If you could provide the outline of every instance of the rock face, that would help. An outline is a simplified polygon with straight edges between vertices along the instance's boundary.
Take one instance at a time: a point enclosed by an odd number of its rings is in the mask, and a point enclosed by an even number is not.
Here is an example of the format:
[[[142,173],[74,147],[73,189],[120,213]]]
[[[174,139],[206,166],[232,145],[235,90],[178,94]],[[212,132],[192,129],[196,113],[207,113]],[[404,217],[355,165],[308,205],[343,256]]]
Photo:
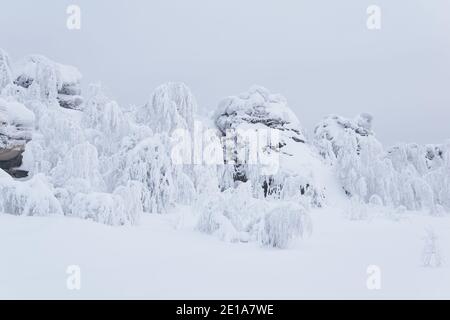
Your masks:
[[[254,86],[249,91],[236,96],[227,97],[219,105],[214,117],[216,126],[222,135],[226,166],[231,172],[232,180],[243,182],[251,181],[254,190],[257,190],[257,197],[270,197],[288,199],[308,198],[309,204],[320,205],[323,189],[316,175],[327,171],[319,157],[315,155],[307,142],[299,121],[287,104],[286,99],[278,94],[272,94],[265,88]],[[258,161],[252,162],[255,158],[252,148],[256,148]],[[251,144],[249,137],[254,139],[256,143]],[[221,186],[225,188],[229,186]]]
[[[13,83],[26,89],[35,90],[38,97],[41,101],[45,103],[57,101],[61,107],[71,109],[79,109],[84,101],[81,95],[80,81],[82,76],[78,70],[74,67],[53,62],[44,56],[36,55],[32,55],[26,58],[15,74]]]
[[[21,176],[26,173],[14,169],[20,166],[22,161],[22,152],[24,151],[25,145],[31,138],[34,121],[34,114],[23,105],[14,101],[10,101],[0,98],[0,168],[15,176]]]
[[[237,96],[231,96],[222,100],[216,112],[215,117],[216,124],[219,130],[225,135],[227,130],[232,130],[236,129],[243,124],[256,125],[260,124],[269,128],[279,130],[284,132],[284,136],[298,142],[305,142],[304,136],[301,130],[300,124],[294,113],[290,110],[284,97],[278,94],[271,94],[266,88],[255,86],[248,91]]]

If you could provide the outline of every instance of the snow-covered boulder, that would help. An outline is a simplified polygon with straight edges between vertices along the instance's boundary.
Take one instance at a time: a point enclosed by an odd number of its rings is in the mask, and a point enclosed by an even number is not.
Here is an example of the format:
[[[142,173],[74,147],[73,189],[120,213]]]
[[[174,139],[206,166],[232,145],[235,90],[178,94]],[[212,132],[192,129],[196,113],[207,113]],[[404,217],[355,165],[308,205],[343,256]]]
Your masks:
[[[31,140],[33,127],[35,118],[33,113],[22,104],[15,101],[11,101],[0,98],[0,168],[7,170],[12,174],[14,174],[13,168],[21,166],[22,160],[22,153],[24,150],[26,143]]]
[[[126,162],[122,172],[122,181],[125,183],[131,180],[137,181],[143,184],[144,188],[142,198],[144,210],[150,213],[165,213],[169,207],[173,205],[176,198],[176,186],[173,177],[172,165],[163,141],[159,135],[155,135],[144,140],[139,143],[131,150],[126,155]]]
[[[305,135],[298,119],[288,106],[285,98],[278,94],[272,94],[265,88],[254,86],[249,91],[236,96],[227,97],[220,104],[214,116],[216,126],[222,135],[224,150],[227,176],[231,175],[234,181],[252,181],[256,197],[272,197],[279,198],[288,179],[293,194],[297,191],[300,196],[308,196],[310,204],[321,205],[323,198],[324,186],[321,181],[321,175],[326,174],[327,168],[323,165],[322,160],[314,152],[306,141]]]
[[[75,67],[56,63],[41,55],[30,55],[23,61],[18,69],[14,73],[14,83],[18,86],[25,88],[29,91],[32,91],[37,99],[48,104],[58,104],[62,107],[70,109],[79,109],[83,102],[81,95],[81,91],[80,82],[82,77],[80,72]]]

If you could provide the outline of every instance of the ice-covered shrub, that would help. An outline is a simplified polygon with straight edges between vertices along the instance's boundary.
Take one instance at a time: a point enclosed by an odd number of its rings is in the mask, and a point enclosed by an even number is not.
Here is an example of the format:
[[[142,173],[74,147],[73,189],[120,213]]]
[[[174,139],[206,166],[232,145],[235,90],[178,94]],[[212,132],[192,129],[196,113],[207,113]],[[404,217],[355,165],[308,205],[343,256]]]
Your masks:
[[[96,147],[100,154],[105,153],[110,154],[118,151],[118,142],[120,142],[123,137],[130,133],[130,124],[129,120],[118,104],[114,101],[106,97],[102,90],[100,85],[91,85],[90,91],[90,96],[84,106],[82,120],[82,125],[85,129],[86,135],[90,142]]]
[[[229,189],[223,192],[218,192],[215,194],[210,194],[203,202],[199,203],[198,209],[200,213],[199,219],[197,225],[197,229],[208,234],[214,234],[226,241],[248,241],[255,225],[259,221],[264,210],[264,201],[256,199],[252,197],[252,188],[250,183],[240,183],[236,189]]]
[[[96,222],[114,226],[127,224],[128,220],[125,211],[125,206],[123,198],[118,195],[106,193],[92,193],[88,194],[80,193],[73,198],[71,210],[71,215],[84,219],[90,219]]]
[[[369,199],[369,204],[373,207],[378,207],[383,206],[383,201],[380,196],[376,195],[378,194],[373,194]]]
[[[140,221],[141,216],[143,213],[143,206],[142,201],[143,191],[143,187],[142,183],[135,181],[128,181],[126,185],[117,187],[114,191],[113,194],[121,196],[124,202],[124,206],[123,208],[126,219],[129,223],[133,225],[137,225]]]
[[[173,203],[176,197],[176,187],[173,179],[171,162],[161,137],[162,136],[156,135],[142,141],[135,147],[127,153],[126,163],[123,172],[122,181],[136,180],[142,183],[144,187],[142,199],[143,201],[144,211],[152,213],[164,213]]]
[[[98,156],[96,148],[87,142],[80,144],[78,144],[71,148],[64,158],[60,160],[55,168],[51,172],[55,186],[62,187],[72,179],[83,179],[88,182],[93,190],[101,191],[105,190],[105,185],[102,177],[99,171],[99,165]]]
[[[139,223],[141,216],[143,212],[142,199],[143,188],[141,183],[134,181],[129,181],[126,185],[120,186],[112,193],[100,193],[96,192],[88,193],[77,193],[73,198],[70,209],[70,215],[85,219],[90,219],[96,222],[114,226],[125,225],[135,225]]]
[[[41,216],[53,214],[63,214],[63,212],[60,204],[54,195],[52,187],[43,175],[37,175],[27,181],[16,181],[0,169],[0,211],[11,214],[16,215]]]
[[[306,234],[311,232],[312,225],[309,217],[305,209],[301,206],[292,202],[278,202],[265,214],[259,226],[258,236],[258,240],[261,245],[269,247],[286,248],[292,240],[298,237],[302,237]]]
[[[253,197],[250,183],[240,183],[236,189],[231,189],[211,195],[207,200],[200,205],[200,214],[197,225],[197,229],[208,234],[213,234],[226,241],[234,242],[239,241],[246,242],[251,240],[258,241],[261,245],[282,248],[288,247],[289,241],[297,237],[300,237],[311,231],[311,223],[304,207],[296,203],[288,201],[270,201],[263,199],[258,199]]]

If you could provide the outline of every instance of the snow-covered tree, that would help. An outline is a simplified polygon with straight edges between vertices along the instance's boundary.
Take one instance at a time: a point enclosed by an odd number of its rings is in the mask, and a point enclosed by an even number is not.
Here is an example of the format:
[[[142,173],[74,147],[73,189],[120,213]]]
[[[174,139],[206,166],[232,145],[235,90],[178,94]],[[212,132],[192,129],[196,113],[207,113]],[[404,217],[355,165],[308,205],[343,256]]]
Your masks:
[[[139,109],[136,117],[138,122],[146,124],[150,127],[157,133],[164,133],[171,134],[173,130],[183,128],[192,132],[194,125],[194,115],[197,108],[197,104],[195,98],[188,87],[184,83],[169,82],[158,87],[154,92],[149,102]]]
[[[0,168],[0,212],[16,215],[42,216],[56,214],[63,214],[61,206],[58,200],[55,198],[52,187],[43,175],[35,175],[32,179],[23,182],[14,180],[2,170]]]
[[[1,94],[3,88],[12,83],[12,75],[10,62],[9,57],[5,51],[0,48],[0,92]]]
[[[122,181],[136,180],[142,183],[144,187],[142,199],[143,201],[144,211],[152,213],[165,213],[167,209],[173,205],[176,198],[176,186],[173,177],[171,162],[163,141],[164,137],[156,135],[138,143],[127,155],[126,163],[123,172]]]

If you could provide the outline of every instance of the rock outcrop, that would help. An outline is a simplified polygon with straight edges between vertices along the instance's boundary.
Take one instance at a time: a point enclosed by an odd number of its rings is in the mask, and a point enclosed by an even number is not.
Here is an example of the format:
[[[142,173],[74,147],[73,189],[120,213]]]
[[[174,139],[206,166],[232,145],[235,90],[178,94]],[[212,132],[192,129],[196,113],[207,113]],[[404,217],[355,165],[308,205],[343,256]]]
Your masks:
[[[288,106],[285,98],[278,94],[272,94],[265,88],[254,86],[249,91],[236,96],[227,97],[220,103],[214,117],[215,123],[222,136],[224,148],[225,162],[233,180],[244,182],[251,181],[254,190],[258,192],[257,197],[294,198],[308,198],[307,203],[315,205],[321,205],[324,188],[317,176],[327,171],[320,158],[316,156],[307,142],[299,120]],[[221,186],[225,188],[229,186]]]
[[[84,101],[81,95],[81,91],[80,82],[82,77],[79,71],[74,67],[53,62],[49,59],[43,56],[37,55],[30,55],[25,60],[14,74],[14,84],[27,89],[33,89],[40,100],[45,103],[54,103],[56,100],[61,107],[71,109],[79,109]]]
[[[21,176],[26,175],[26,173],[16,169],[22,164],[22,152],[24,151],[25,145],[31,139],[34,121],[34,114],[23,105],[20,103],[13,101],[8,101],[0,97],[0,168],[3,169],[12,175],[20,177]]]

